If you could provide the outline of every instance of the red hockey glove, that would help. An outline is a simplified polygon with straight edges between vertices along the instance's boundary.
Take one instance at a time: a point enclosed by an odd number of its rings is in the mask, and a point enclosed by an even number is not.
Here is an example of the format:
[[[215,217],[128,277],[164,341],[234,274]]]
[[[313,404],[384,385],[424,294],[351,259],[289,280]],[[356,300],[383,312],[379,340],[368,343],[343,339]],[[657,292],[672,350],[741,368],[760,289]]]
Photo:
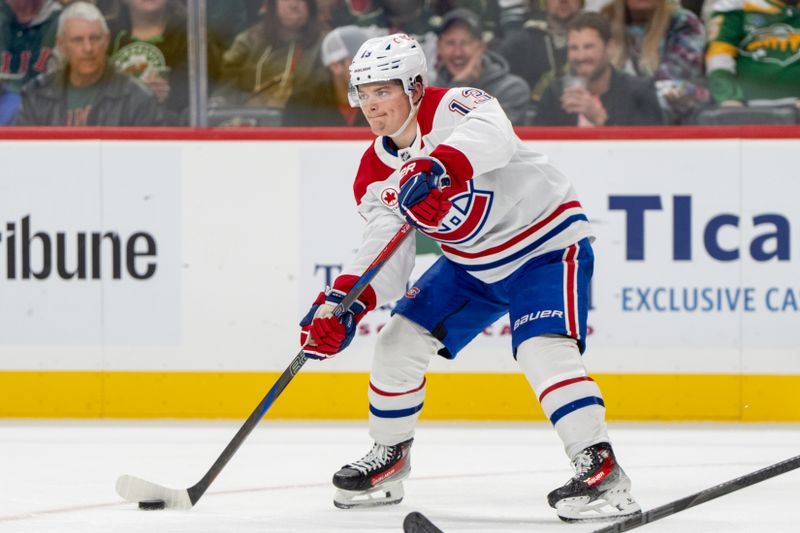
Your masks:
[[[306,315],[300,322],[301,329],[300,342],[303,347],[306,357],[316,359],[327,359],[340,352],[348,346],[354,337],[357,325],[361,318],[375,306],[375,300],[374,291],[369,287],[362,294],[362,299],[352,303],[350,309],[337,318],[332,314],[334,309],[342,300],[356,278],[346,275],[336,279],[333,288],[319,294]],[[341,286],[344,290],[336,288]]]
[[[426,231],[434,231],[438,229],[442,221],[452,207],[449,197],[441,189],[450,185],[450,179],[441,163],[433,158],[423,157],[410,160],[400,168],[400,189],[398,197],[398,205],[401,212],[411,225]]]

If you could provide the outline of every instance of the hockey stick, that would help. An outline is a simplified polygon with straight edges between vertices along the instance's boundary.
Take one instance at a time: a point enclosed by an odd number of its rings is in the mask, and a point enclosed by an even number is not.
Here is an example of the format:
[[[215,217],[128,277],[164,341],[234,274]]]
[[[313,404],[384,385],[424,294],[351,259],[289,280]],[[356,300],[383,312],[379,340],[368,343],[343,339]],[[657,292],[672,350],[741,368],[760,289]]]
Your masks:
[[[594,531],[593,533],[618,533],[630,530],[677,513],[706,502],[795,469],[800,468],[800,455],[798,455],[765,468],[728,481],[683,498],[668,503],[645,512]]]
[[[712,487],[637,515],[631,517],[594,531],[591,533],[621,533],[663,518],[760,482],[790,471],[800,468],[800,455]],[[414,511],[406,516],[403,523],[403,533],[441,533],[443,532],[421,513]]]
[[[123,499],[130,502],[150,502],[155,505],[151,507],[139,507],[157,509],[163,508],[188,509],[195,505],[281,393],[306,362],[303,349],[301,349],[235,435],[203,477],[194,485],[186,489],[172,489],[133,476],[125,475],[119,477],[116,484],[116,490]],[[382,268],[404,240],[412,231],[411,225],[403,224],[361,276],[340,303],[334,309],[333,314],[339,318],[361,294]]]

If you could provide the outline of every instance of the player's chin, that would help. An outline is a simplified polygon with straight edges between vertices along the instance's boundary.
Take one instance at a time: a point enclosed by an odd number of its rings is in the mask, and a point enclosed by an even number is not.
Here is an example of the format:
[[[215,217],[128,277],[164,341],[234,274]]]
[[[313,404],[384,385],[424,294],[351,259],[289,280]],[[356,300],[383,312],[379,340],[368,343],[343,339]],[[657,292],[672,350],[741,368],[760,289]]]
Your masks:
[[[379,136],[387,134],[386,122],[382,120],[369,120],[368,118],[368,122],[373,134]]]

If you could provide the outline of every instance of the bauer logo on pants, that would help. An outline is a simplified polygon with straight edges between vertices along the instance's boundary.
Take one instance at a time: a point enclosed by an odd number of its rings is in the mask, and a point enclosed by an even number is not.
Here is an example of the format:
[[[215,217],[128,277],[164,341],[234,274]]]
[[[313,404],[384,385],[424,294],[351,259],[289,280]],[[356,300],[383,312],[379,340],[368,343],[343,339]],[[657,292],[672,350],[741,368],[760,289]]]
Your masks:
[[[563,318],[563,312],[559,310],[541,310],[539,311],[533,312],[522,316],[514,322],[513,329],[514,330],[528,322],[532,322],[539,319],[548,318]]]

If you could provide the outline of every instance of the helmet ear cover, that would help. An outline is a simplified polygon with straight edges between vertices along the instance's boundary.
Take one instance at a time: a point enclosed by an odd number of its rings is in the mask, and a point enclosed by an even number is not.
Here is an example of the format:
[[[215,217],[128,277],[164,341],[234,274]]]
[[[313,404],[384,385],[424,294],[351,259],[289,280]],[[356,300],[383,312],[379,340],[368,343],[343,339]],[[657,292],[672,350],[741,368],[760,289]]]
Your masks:
[[[418,81],[422,83],[423,89],[427,84],[427,65],[424,53],[418,42],[413,38],[405,34],[398,33],[392,35],[370,39],[359,48],[350,66],[350,85],[348,93],[351,106],[356,107],[360,105],[357,88],[359,85],[383,81],[399,80],[405,93],[411,98]]]

